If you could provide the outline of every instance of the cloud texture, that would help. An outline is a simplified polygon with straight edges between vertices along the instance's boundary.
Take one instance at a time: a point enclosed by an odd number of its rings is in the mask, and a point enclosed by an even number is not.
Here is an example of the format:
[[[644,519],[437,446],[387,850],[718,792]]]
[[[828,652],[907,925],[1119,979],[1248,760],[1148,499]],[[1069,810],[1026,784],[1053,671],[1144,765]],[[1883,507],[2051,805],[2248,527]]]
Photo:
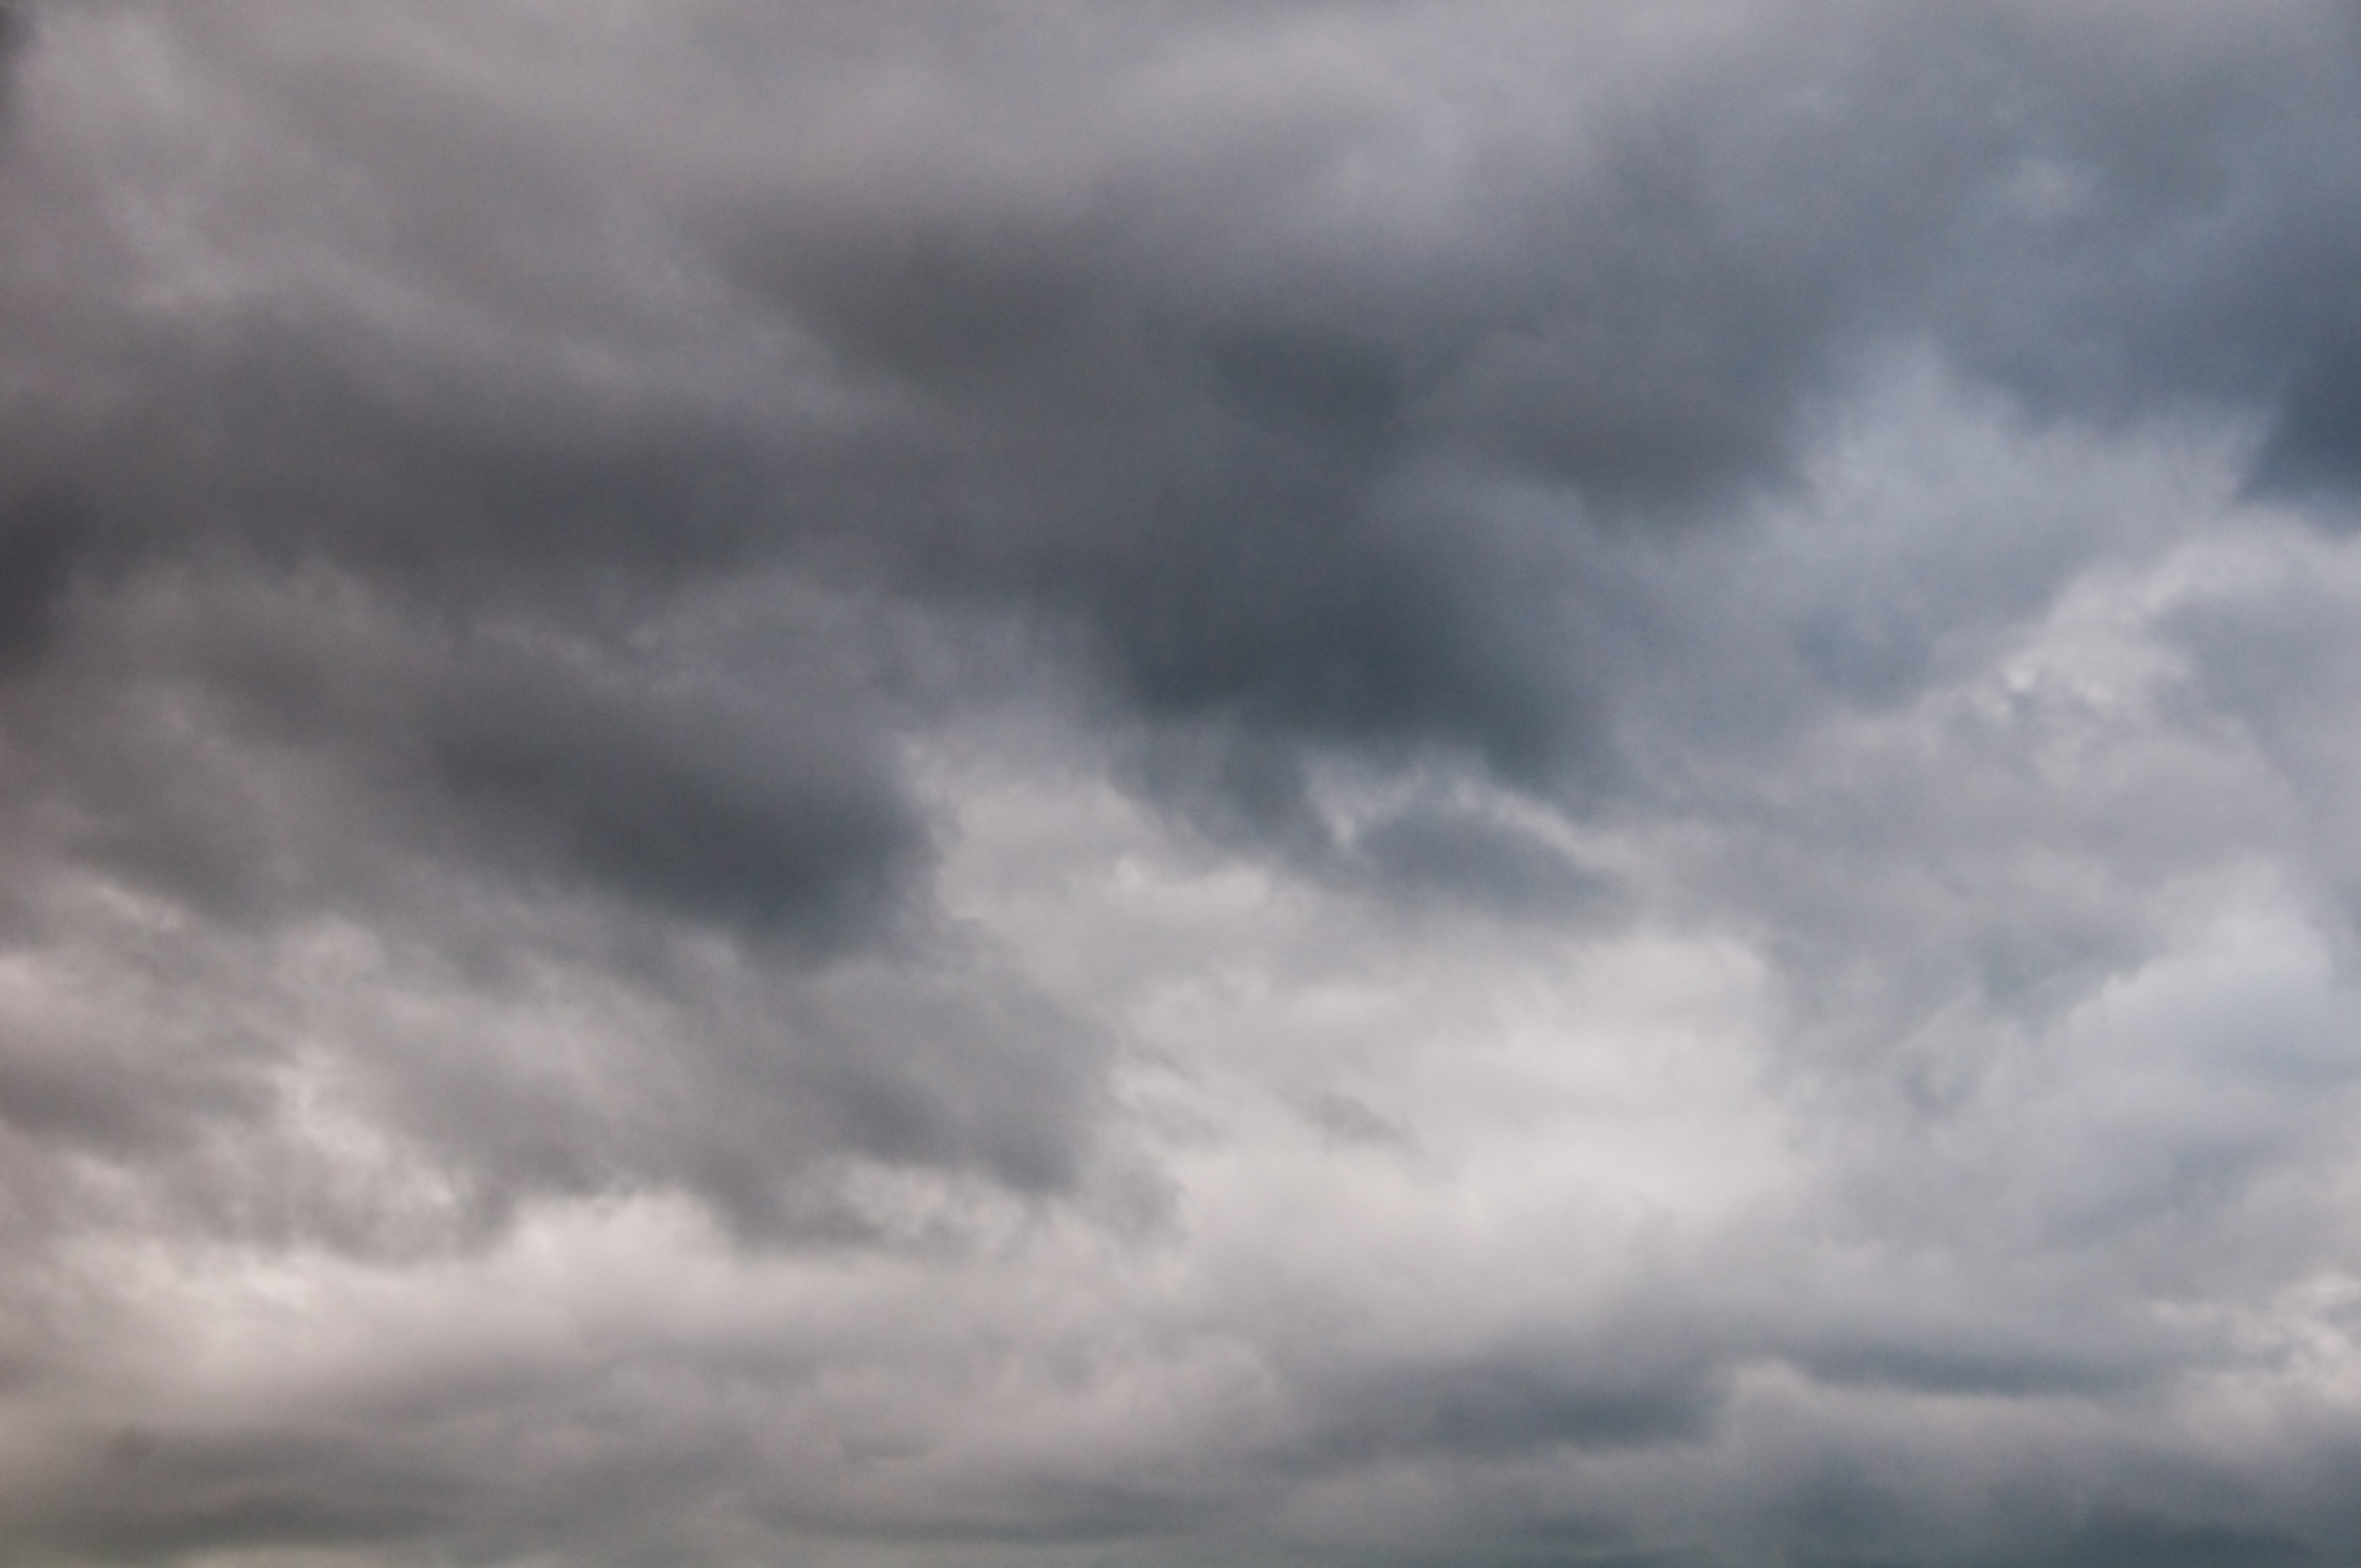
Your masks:
[[[2328,0],[2199,4],[847,4],[33,0],[0,21],[0,1563],[357,1568],[437,1563],[2012,1565],[2286,1568],[2361,1562],[2361,14]]]

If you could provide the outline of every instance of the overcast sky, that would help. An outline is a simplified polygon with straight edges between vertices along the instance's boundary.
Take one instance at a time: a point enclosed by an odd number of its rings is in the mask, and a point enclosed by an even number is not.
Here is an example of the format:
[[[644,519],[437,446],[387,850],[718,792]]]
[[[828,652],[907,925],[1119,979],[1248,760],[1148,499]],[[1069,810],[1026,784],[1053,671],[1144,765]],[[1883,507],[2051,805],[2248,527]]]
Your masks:
[[[2347,0],[33,0],[8,9],[0,125],[0,1565],[272,1568],[2332,1568],[2361,1560],[2361,15]]]

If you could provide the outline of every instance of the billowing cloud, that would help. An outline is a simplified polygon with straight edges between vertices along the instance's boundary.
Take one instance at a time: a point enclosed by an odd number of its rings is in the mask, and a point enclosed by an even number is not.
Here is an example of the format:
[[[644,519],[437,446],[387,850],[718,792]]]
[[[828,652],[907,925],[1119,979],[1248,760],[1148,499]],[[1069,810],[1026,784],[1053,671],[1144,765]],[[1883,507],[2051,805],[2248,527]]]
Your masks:
[[[2334,1564],[2361,1539],[2361,1163],[2355,637],[2361,31],[2345,5],[1681,4],[606,5],[35,0],[0,19],[0,1563],[976,1563]]]

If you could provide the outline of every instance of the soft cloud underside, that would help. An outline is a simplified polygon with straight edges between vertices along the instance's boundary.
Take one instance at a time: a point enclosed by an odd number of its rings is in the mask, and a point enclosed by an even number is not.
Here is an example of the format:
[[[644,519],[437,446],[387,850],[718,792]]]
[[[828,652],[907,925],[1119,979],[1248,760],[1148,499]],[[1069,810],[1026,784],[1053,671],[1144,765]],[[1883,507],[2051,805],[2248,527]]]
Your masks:
[[[1450,5],[124,5],[0,8],[0,1563],[429,1563],[2330,1564],[2361,1541],[2361,992],[2355,989],[2361,402],[2361,22],[2341,6]]]

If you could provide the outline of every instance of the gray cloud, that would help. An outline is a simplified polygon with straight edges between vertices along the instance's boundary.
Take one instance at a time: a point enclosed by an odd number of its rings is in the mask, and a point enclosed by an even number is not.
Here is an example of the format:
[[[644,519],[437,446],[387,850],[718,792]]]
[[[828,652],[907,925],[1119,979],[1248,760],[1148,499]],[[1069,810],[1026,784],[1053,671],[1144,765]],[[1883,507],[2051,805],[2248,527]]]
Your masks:
[[[5,532],[0,534],[0,668],[14,674],[37,665],[50,642],[62,598],[69,586],[76,540],[84,530],[71,504],[59,498],[37,497],[19,501],[10,509]]]
[[[2361,84],[2349,6],[1974,5],[1926,16],[1850,5],[0,5],[0,1560],[79,1563],[2333,1563],[2349,1557],[2356,1412],[2352,799],[2355,147]]]
[[[895,583],[1047,611],[1122,698],[1159,720],[1214,720],[1316,745],[1459,747],[1526,781],[1598,767],[1598,687],[1627,652],[1601,640],[1582,545],[1502,526],[1486,490],[1503,482],[1557,489],[1573,516],[1629,521],[1712,509],[1792,471],[1797,441],[1876,344],[1923,336],[2048,410],[2101,415],[2245,401],[2275,431],[2260,473],[2312,474],[2330,448],[2338,232],[2318,221],[2304,131],[2344,91],[2304,13],[2254,26],[2183,18],[2105,71],[2103,25],[1994,10],[1922,27],[1845,16],[1833,49],[1760,17],[1690,61],[1643,60],[1652,93],[1577,79],[1598,110],[1541,118],[1586,29],[1541,27],[1510,7],[1496,23],[1535,52],[1508,74],[1386,75],[1424,24],[1410,14],[1343,42],[1333,81],[1264,101],[1235,127],[1136,49],[1146,16],[1103,17],[1063,46],[1114,73],[1029,80],[998,21],[895,24],[876,39],[796,12],[783,71],[838,60],[839,85],[802,111],[729,87],[714,113],[752,139],[827,137],[829,115],[884,117],[827,160],[730,153],[683,196],[649,168],[708,153],[701,129],[664,120],[604,188],[505,102],[447,101],[438,127],[382,85],[325,108],[342,66],[315,55],[253,75],[269,110],[361,182],[324,229],[385,280],[500,334],[575,334],[631,357],[664,326],[724,336],[733,280],[878,410],[843,434],[648,404],[610,412],[465,357],[425,370],[334,341],[359,299],[328,295],[319,324],[225,367],[210,351],[143,423],[170,433],[201,398],[212,451],[304,454],[205,484],[242,498],[236,527],[466,583],[723,568],[752,548],[865,563]],[[1186,28],[1165,47],[1224,63],[1254,26],[1309,50],[1317,12]],[[1335,184],[1390,157],[1398,213]],[[941,82],[941,103],[893,106],[895,59]],[[663,305],[639,267],[718,268]],[[230,186],[277,233],[298,223],[258,180]],[[605,209],[630,235],[604,269],[581,255]],[[1121,84],[1165,97],[1161,139],[1148,139]],[[2299,89],[2267,110],[2237,82],[2278,71]],[[449,125],[515,152],[509,167],[453,144]],[[185,458],[156,477],[181,512]],[[385,209],[435,216],[387,235]],[[1591,25],[1611,52],[1624,22]]]
[[[1582,1367],[1554,1366],[1545,1355],[1510,1355],[1438,1369],[1395,1365],[1354,1386],[1333,1417],[1328,1442],[1314,1450],[1317,1463],[1362,1462],[1388,1451],[1441,1452],[1481,1456],[1564,1446],[1609,1448],[1698,1438],[1710,1430],[1718,1400],[1709,1365],[1665,1368],[1631,1365],[1595,1345],[1585,1347],[1585,1360],[1597,1356],[1610,1363]]]

